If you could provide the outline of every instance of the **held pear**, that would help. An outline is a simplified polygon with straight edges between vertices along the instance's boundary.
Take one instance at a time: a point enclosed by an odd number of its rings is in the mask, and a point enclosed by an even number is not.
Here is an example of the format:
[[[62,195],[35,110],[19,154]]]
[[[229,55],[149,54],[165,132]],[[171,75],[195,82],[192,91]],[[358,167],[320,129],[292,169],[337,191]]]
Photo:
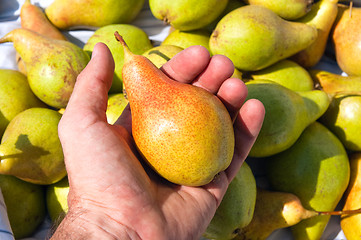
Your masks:
[[[244,0],[245,3],[252,5],[257,5],[265,7],[271,10],[277,14],[279,16],[284,19],[289,20],[295,20],[300,18],[307,14],[310,10],[311,6],[312,6],[314,1],[312,0],[275,0],[271,1],[267,0]]]
[[[278,83],[294,91],[308,91],[313,90],[313,81],[308,71],[301,66],[295,62],[287,59],[284,59],[264,69],[257,71],[249,73],[251,79],[248,81],[252,81],[252,79],[265,79],[273,81]]]
[[[138,150],[148,164],[162,177],[176,184],[195,186],[205,185],[213,180],[214,176],[228,167],[233,156],[235,140],[232,121],[226,108],[218,98],[204,89],[191,85],[178,82],[171,79],[160,70],[145,57],[131,53],[125,42],[119,34],[115,33],[116,37],[123,46],[125,57],[122,74],[128,100],[130,105],[132,118],[132,133]]]
[[[146,51],[153,47],[153,46],[147,34],[140,28],[136,26],[129,24],[113,24],[98,28],[89,38],[83,48],[90,56],[96,43],[101,42],[106,44],[111,52],[115,63],[115,67],[112,84],[109,93],[118,93],[122,92],[123,88],[122,77],[122,69],[124,62],[124,56],[122,46],[119,46],[119,44],[114,37],[114,32],[116,31],[123,36],[129,47],[134,53],[138,54],[142,54]]]
[[[339,11],[339,15],[336,20],[334,25],[334,29],[332,35],[332,40],[334,47],[335,52],[336,60],[339,66],[343,71],[349,75],[361,76],[360,60],[361,54],[361,31],[360,27],[361,19],[361,7],[351,7],[353,8],[342,7],[340,3]]]
[[[25,75],[18,71],[9,69],[0,69],[0,128],[0,139],[10,121],[18,114],[23,111],[29,108],[36,107],[46,107],[46,105],[35,96],[31,90]]]
[[[269,157],[267,174],[267,178],[271,185],[273,190],[292,193],[299,197],[303,206],[309,210],[320,211],[333,211],[341,199],[348,185],[350,176],[350,168],[348,156],[344,147],[338,138],[321,123],[315,121],[305,129],[297,141],[288,149],[276,155]],[[317,216],[312,218],[303,220],[299,223],[291,227],[292,232],[295,239],[320,239],[331,216]]]
[[[229,185],[227,191],[215,213],[203,236],[208,239],[220,239],[224,240],[229,239],[233,239],[242,228],[248,225],[253,217],[254,210],[256,202],[256,181],[251,169],[248,164],[244,162],[236,176]]]
[[[20,28],[13,30],[0,39],[0,43],[9,42],[13,42],[14,47],[20,55],[26,66],[29,85],[36,96],[41,100],[50,106],[56,108],[61,108],[66,106],[74,87],[75,82],[78,75],[83,69],[89,61],[89,56],[80,48],[74,44],[68,41],[58,40],[52,39],[27,29]]]
[[[46,214],[45,193],[43,186],[30,183],[23,181],[13,176],[5,175],[0,174],[0,189],[3,195],[9,220],[15,239],[20,239],[32,236],[45,218]]]
[[[97,28],[112,24],[129,23],[134,20],[141,10],[146,0],[105,0],[101,1],[95,0],[54,0],[45,10],[45,14],[49,19],[57,28],[62,29],[91,28]]]
[[[248,90],[248,99],[255,98],[261,101],[264,105],[266,112],[264,121],[258,137],[249,154],[252,157],[267,157],[281,152],[287,149],[293,145],[306,127],[320,117],[328,108],[330,101],[328,96],[325,92],[318,90],[296,92],[277,83],[267,80],[254,80],[246,83]]]
[[[151,11],[155,18],[161,20],[175,28],[180,30],[187,31],[203,28],[215,20],[223,11],[226,7],[229,0],[171,0],[173,1],[165,0],[149,0],[149,6]]]
[[[317,30],[315,27],[302,23],[287,21],[281,18],[271,10],[261,6],[253,5],[246,5],[232,11],[222,18],[217,25],[210,38],[210,48],[213,54],[221,54],[225,55],[231,59],[236,67],[241,71],[256,71],[269,66],[283,59],[287,58],[304,49],[314,42],[317,36]]]
[[[352,210],[351,209],[361,208],[361,190],[360,192],[361,186],[361,153],[352,153],[350,156],[350,163],[351,173],[350,182],[347,190],[345,194],[345,203],[342,211]],[[341,216],[341,222],[340,222],[343,232],[348,240],[355,240],[361,238],[361,213],[356,215],[345,215]]]
[[[295,61],[305,68],[310,68],[314,66],[319,62],[325,51],[330,32],[334,22],[337,16],[338,10],[338,5],[337,7],[338,0],[322,0],[313,4],[310,12],[300,19],[296,20],[299,22],[314,26],[317,28],[318,34],[316,40],[309,46],[295,55],[290,58]]]
[[[10,122],[5,131],[0,146],[0,174],[12,175],[30,183],[41,184],[52,184],[62,179],[66,174],[64,159],[62,148],[58,135],[58,124],[62,115],[54,110],[46,108],[30,108],[20,113],[14,118]]]

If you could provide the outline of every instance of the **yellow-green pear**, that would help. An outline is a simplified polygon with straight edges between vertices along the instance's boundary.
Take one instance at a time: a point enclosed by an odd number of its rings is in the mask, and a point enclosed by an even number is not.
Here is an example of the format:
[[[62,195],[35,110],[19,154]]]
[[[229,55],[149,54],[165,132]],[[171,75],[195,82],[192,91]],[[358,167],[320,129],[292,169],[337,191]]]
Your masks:
[[[62,179],[66,174],[64,159],[62,148],[58,135],[58,124],[62,115],[54,110],[46,108],[30,108],[18,114],[12,119],[4,132],[0,146],[0,174],[6,174],[15,176],[25,181],[37,184],[52,184]]]
[[[150,49],[143,53],[142,55],[148,58],[153,64],[159,68],[162,66],[178,53],[182,51],[184,49],[181,47],[169,44],[162,44],[164,45],[157,46]]]
[[[125,57],[122,73],[124,83],[131,110],[132,124],[132,132],[136,146],[147,163],[161,176],[171,182],[178,184],[192,186],[200,186],[211,182],[217,174],[227,168],[232,160],[234,148],[234,133],[232,120],[227,110],[218,97],[202,88],[172,80],[158,68],[147,58],[141,55],[136,55],[131,52],[120,35],[116,34],[117,38],[123,46]]]
[[[338,137],[345,147],[346,149],[354,151],[361,151],[361,137],[360,139],[361,131],[361,91],[359,91],[358,94],[344,94],[340,93],[335,95],[332,99],[330,106],[320,119],[320,121],[334,133]]]
[[[313,81],[308,71],[301,66],[295,62],[287,59],[284,59],[264,69],[257,71],[249,73],[251,80],[248,81],[252,81],[251,79],[265,79],[273,81],[278,83],[294,91],[308,91],[313,90]]]
[[[339,66],[343,71],[349,75],[361,76],[360,60],[361,52],[361,30],[360,26],[361,18],[361,7],[355,7],[350,8],[344,5],[339,4],[339,15],[336,20],[334,24],[334,29],[331,35],[334,48],[335,52],[336,60]]]
[[[330,100],[327,94],[321,90],[317,90],[296,92],[270,80],[254,80],[246,83],[248,90],[248,99],[254,98],[260,100],[264,105],[266,112],[263,124],[258,137],[251,150],[249,155],[252,157],[267,157],[281,152],[287,149],[293,145],[307,126],[319,118],[328,108]]]
[[[283,59],[287,58],[304,49],[314,42],[317,36],[317,28],[303,23],[287,21],[281,18],[271,10],[262,6],[254,5],[246,5],[232,11],[222,18],[217,25],[210,38],[210,48],[213,54],[222,54],[230,58],[236,67],[241,71],[256,71],[267,67]]]
[[[310,10],[311,6],[312,6],[314,1],[312,0],[275,0],[271,1],[267,0],[244,0],[245,3],[252,5],[257,5],[265,7],[271,10],[284,19],[289,20],[295,20],[300,18],[307,14]]]
[[[276,155],[269,157],[267,169],[267,178],[271,185],[273,190],[292,193],[299,197],[303,206],[307,209],[317,211],[333,211],[341,199],[348,185],[350,177],[350,168],[349,159],[346,151],[340,140],[329,130],[319,122],[315,121],[305,129],[297,141],[288,149]],[[303,220],[299,223],[291,227],[292,233],[295,239],[303,240],[306,239],[315,240],[320,239],[330,218],[331,217],[330,216],[318,216],[308,219]]]
[[[347,211],[349,210],[361,208],[361,153],[357,152],[351,154],[349,158],[350,158],[350,163],[351,173],[350,182],[347,190],[345,194],[345,202],[343,207],[343,211]],[[340,224],[344,234],[348,240],[356,240],[361,238],[361,214],[357,214],[353,215],[345,215],[341,216],[341,220]]]
[[[124,58],[123,49],[120,45],[116,40],[114,36],[114,32],[118,32],[123,35],[128,44],[129,48],[136,54],[143,54],[147,50],[153,47],[153,46],[147,34],[140,28],[136,26],[129,24],[114,24],[101,27],[94,32],[89,38],[83,48],[90,56],[96,43],[101,42],[106,44],[114,57],[115,67],[112,85],[108,93],[118,93],[122,92],[123,88],[122,77],[122,69],[124,62]]]
[[[26,76],[20,72],[15,70],[7,69],[0,69],[0,133],[0,139],[6,127],[9,123],[16,115],[25,110],[29,108],[36,107],[46,107],[46,105],[36,97],[30,88]]]
[[[155,18],[161,20],[175,28],[185,31],[193,30],[202,28],[206,26],[215,20],[223,11],[226,7],[228,0],[171,0],[173,1],[165,0],[150,0],[149,3],[150,9]]]
[[[325,51],[331,29],[335,20],[337,16],[338,10],[338,0],[322,0],[313,4],[310,12],[300,19],[296,20],[299,22],[308,24],[317,28],[318,34],[316,40],[309,46],[295,55],[290,58],[295,61],[305,68],[310,68],[314,66],[319,62]]]
[[[126,98],[123,93],[116,93],[118,94],[113,94],[109,95],[108,100],[107,108],[106,112],[107,122],[110,124],[114,124],[120,116],[125,108],[128,104],[129,102]]]
[[[78,46],[68,41],[52,39],[27,29],[20,28],[13,30],[0,39],[0,43],[9,42],[13,42],[14,47],[24,62],[27,72],[28,81],[31,88],[35,95],[41,100],[50,106],[56,108],[61,108],[66,106],[73,90],[76,79],[78,75],[84,68],[87,64],[89,60],[89,56]]]
[[[339,93],[352,93],[361,92],[361,76],[346,76],[339,74],[334,73],[323,70],[315,69],[310,69],[309,72],[313,80],[316,87],[332,95]]]
[[[46,190],[46,205],[49,216],[53,224],[58,225],[62,220],[65,216],[65,215],[68,211],[68,206],[67,199],[69,191],[69,184],[68,179],[69,178],[65,177],[63,179],[58,182],[53,184],[47,185]]]
[[[21,180],[13,176],[5,175],[0,174],[0,189],[3,195],[9,220],[15,239],[20,239],[32,236],[45,218],[46,214],[45,191],[43,186],[30,183]]]
[[[217,209],[215,214],[203,235],[206,239],[228,240],[233,239],[242,228],[248,225],[253,217],[253,214],[256,202],[256,181],[251,169],[248,164],[244,162],[236,176],[229,185],[226,193],[221,203]]]
[[[55,0],[45,9],[45,13],[49,20],[59,29],[71,29],[88,27],[93,28],[101,27],[112,24],[129,23],[134,20],[141,10],[146,0],[105,0],[101,1],[95,0]]]
[[[178,46],[184,49],[189,47],[193,45],[200,45],[205,47],[209,51],[210,51],[209,44],[210,33],[208,31],[204,29],[200,29],[189,31],[182,31],[178,29],[174,29],[176,30],[171,31],[161,44],[162,45],[173,45]]]

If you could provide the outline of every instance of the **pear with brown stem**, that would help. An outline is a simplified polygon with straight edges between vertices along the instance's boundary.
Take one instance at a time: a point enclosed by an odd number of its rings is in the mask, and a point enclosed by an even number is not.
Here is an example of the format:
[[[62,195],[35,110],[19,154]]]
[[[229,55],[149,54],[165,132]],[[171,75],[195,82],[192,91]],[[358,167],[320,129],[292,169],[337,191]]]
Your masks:
[[[148,164],[160,175],[171,182],[178,184],[192,186],[199,186],[204,185],[212,181],[215,175],[227,168],[232,160],[234,148],[234,136],[233,123],[227,110],[221,101],[214,95],[202,88],[174,81],[155,66],[150,60],[143,56],[133,54],[129,49],[121,36],[116,31],[115,36],[123,46],[125,59],[122,72],[123,80],[132,115],[132,133],[138,150]]]

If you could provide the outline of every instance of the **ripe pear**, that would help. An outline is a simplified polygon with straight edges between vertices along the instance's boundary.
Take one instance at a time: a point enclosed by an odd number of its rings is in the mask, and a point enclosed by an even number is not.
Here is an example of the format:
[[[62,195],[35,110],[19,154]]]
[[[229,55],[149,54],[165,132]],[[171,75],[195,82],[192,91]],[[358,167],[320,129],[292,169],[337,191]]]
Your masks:
[[[151,11],[155,18],[161,20],[175,28],[180,30],[187,31],[203,28],[212,22],[222,13],[226,6],[229,0],[175,0],[171,1],[165,0],[149,0],[149,6]]]
[[[338,74],[329,72],[324,70],[312,69],[309,72],[314,82],[316,87],[321,89],[326,92],[332,95],[332,94],[343,93],[350,93],[361,92],[361,76],[345,76]]]
[[[240,229],[248,225],[253,217],[254,210],[256,202],[256,181],[251,169],[248,164],[244,162],[236,176],[229,185],[226,193],[215,214],[203,235],[206,239],[232,239],[236,236]]]
[[[346,149],[354,151],[361,151],[361,140],[360,136],[361,132],[361,124],[360,120],[361,116],[361,91],[357,94],[341,94],[343,93],[337,94],[332,98],[332,102],[327,110],[319,120],[334,133],[338,137],[345,147]]]
[[[52,24],[47,18],[45,14],[41,8],[33,4],[32,4],[30,0],[25,0],[22,6],[20,11],[21,27],[29,29],[54,39],[67,40],[64,34]],[[26,67],[24,63],[18,53],[16,53],[16,59],[18,68],[22,73],[26,75]]]
[[[0,128],[0,139],[10,121],[18,114],[23,111],[29,108],[36,107],[46,107],[46,105],[35,96],[29,86],[26,76],[20,72],[15,70],[7,69],[0,69]]]
[[[345,201],[343,209],[345,211],[353,209],[361,208],[361,190],[360,192],[361,186],[361,153],[352,153],[350,156],[350,163],[351,173],[350,182],[347,190],[345,194]],[[343,232],[347,239],[352,240],[361,239],[361,213],[356,215],[347,215],[341,216],[341,222],[340,222]]]
[[[192,186],[199,186],[204,185],[212,181],[214,176],[228,167],[233,156],[234,146],[234,133],[232,121],[227,110],[219,98],[202,88],[196,86],[175,81],[168,77],[145,57],[141,55],[136,55],[131,52],[120,35],[116,33],[117,38],[123,46],[125,58],[122,74],[128,100],[130,105],[132,118],[132,132],[137,148],[146,161],[159,175],[176,184]]]
[[[3,195],[9,220],[15,239],[20,239],[30,237],[37,229],[44,220],[46,215],[45,194],[43,186],[25,182],[13,176],[4,175],[0,174],[0,188]]]
[[[143,54],[147,50],[153,47],[153,46],[147,34],[139,27],[128,24],[112,24],[100,28],[95,31],[90,37],[87,41],[83,48],[90,56],[96,43],[101,42],[105,43],[107,45],[113,56],[115,64],[115,67],[112,85],[108,93],[118,93],[122,92],[123,88],[122,77],[122,69],[124,62],[124,56],[122,47],[119,44],[114,37],[114,32],[117,31],[124,36],[124,38],[127,42],[129,47],[134,53],[139,54]]]
[[[69,191],[69,184],[68,179],[69,178],[65,177],[63,179],[58,182],[53,184],[47,185],[46,190],[46,205],[49,215],[50,218],[53,224],[57,225],[61,222],[65,215],[68,211],[68,206],[67,199]]]
[[[205,47],[210,52],[209,43],[210,34],[207,30],[203,29],[199,29],[190,31],[182,31],[178,29],[173,30],[175,31],[170,32],[166,38],[165,38],[161,44],[162,45],[173,45],[178,46],[184,49],[193,45],[200,45]]]
[[[294,91],[308,91],[313,90],[313,81],[308,71],[301,66],[295,62],[287,59],[284,59],[264,69],[257,71],[249,73],[251,79],[264,79],[270,80],[278,83]]]
[[[45,10],[45,14],[49,19],[57,28],[62,29],[90,28],[95,28],[102,27],[107,25],[125,23],[129,23],[134,20],[141,10],[146,0],[105,0],[101,1],[93,0],[54,0]]]
[[[307,209],[317,211],[333,211],[341,199],[348,185],[350,176],[350,168],[348,155],[344,147],[338,138],[321,123],[315,121],[305,129],[297,141],[288,149],[276,155],[269,157],[268,162],[267,178],[271,185],[273,190],[292,193],[299,197],[303,206]],[[331,216],[318,216],[304,220],[291,227],[292,232],[295,239],[320,239]]]
[[[62,179],[66,174],[64,159],[62,148],[58,135],[58,124],[62,115],[54,110],[46,108],[30,108],[20,113],[12,119],[4,132],[0,146],[0,174],[6,174],[15,176],[27,182],[38,184],[52,184]]]
[[[331,29],[335,20],[337,16],[338,10],[338,0],[322,0],[313,4],[310,12],[300,19],[296,21],[300,22],[317,27],[318,34],[316,40],[309,46],[290,58],[295,61],[305,68],[310,68],[314,66],[319,62],[325,51]]]
[[[68,41],[58,40],[52,39],[27,29],[20,28],[13,30],[0,39],[0,43],[8,42],[12,42],[16,50],[20,55],[26,66],[29,85],[36,96],[41,100],[50,106],[56,108],[61,108],[66,106],[74,87],[75,82],[78,75],[83,69],[89,61],[89,56],[80,48],[76,45]]]
[[[265,7],[271,10],[277,14],[279,16],[284,19],[289,20],[295,20],[300,18],[307,14],[310,10],[311,6],[312,6],[314,1],[312,0],[275,0],[271,1],[265,0],[244,0],[245,3],[252,5],[257,5]]]
[[[248,90],[248,99],[254,98],[260,100],[264,105],[266,112],[264,121],[258,137],[249,154],[252,157],[267,157],[281,152],[287,149],[293,145],[307,126],[319,118],[328,108],[330,100],[327,94],[320,90],[296,92],[277,83],[267,80],[254,80],[246,83]]]
[[[106,112],[107,122],[110,124],[114,124],[120,116],[122,113],[124,109],[128,104],[129,101],[126,98],[123,93],[116,93],[118,94],[113,94],[109,95],[108,100],[107,108]]]
[[[332,33],[332,40],[334,47],[335,52],[336,60],[339,66],[343,71],[349,75],[361,76],[361,69],[359,65],[360,61],[361,51],[361,31],[360,27],[361,17],[361,8],[359,7],[345,8],[347,7],[339,7],[340,16],[336,19],[333,32]]]
[[[165,44],[163,45],[157,46],[150,49],[143,53],[142,55],[148,58],[153,64],[159,68],[161,67],[173,57],[178,53],[182,51],[184,49],[183,48],[178,46]]]
[[[220,20],[210,38],[210,48],[213,54],[223,54],[230,58],[238,69],[242,71],[256,71],[267,67],[283,59],[287,58],[304,49],[314,42],[317,36],[317,28],[303,23],[287,21],[281,18],[271,10],[262,6],[254,5],[246,5],[230,12]]]

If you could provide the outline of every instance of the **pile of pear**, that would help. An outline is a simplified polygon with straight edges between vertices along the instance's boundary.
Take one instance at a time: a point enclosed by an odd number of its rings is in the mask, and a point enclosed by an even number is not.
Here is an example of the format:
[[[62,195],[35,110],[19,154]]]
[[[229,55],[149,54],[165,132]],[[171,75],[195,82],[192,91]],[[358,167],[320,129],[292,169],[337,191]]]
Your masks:
[[[337,215],[339,225],[347,239],[359,239],[361,235],[361,123],[361,28],[361,8],[340,3],[336,0],[243,0],[138,0],[74,1],[70,4],[57,0],[43,9],[26,0],[21,8],[21,28],[13,30],[0,38],[0,43],[12,42],[17,54],[18,70],[0,69],[0,187],[7,205],[10,224],[17,239],[31,236],[47,216],[57,225],[67,212],[68,183],[62,149],[58,136],[57,127],[75,84],[77,77],[90,60],[94,45],[101,41],[109,47],[115,62],[113,82],[109,92],[107,119],[113,125],[129,103],[134,114],[149,102],[137,102],[131,80],[135,73],[129,72],[129,65],[141,62],[138,71],[166,78],[159,74],[161,66],[182,50],[193,45],[200,45],[208,49],[211,55],[222,54],[231,59],[234,65],[234,77],[245,83],[248,89],[248,99],[257,98],[265,105],[266,113],[261,131],[245,162],[233,181],[203,236],[207,239],[268,239],[280,229],[287,229],[294,239],[325,239],[325,229],[332,215]],[[215,141],[214,149],[221,146],[216,152],[227,156],[225,160],[211,154],[210,145],[200,146],[211,161],[200,161],[194,166],[180,164],[176,170],[171,168],[162,171],[149,159],[148,163],[163,177],[176,184],[203,185],[211,181],[213,176],[227,167],[232,157],[234,140],[231,120],[226,117],[226,112],[217,102],[211,111],[219,114],[221,121],[209,120],[200,112],[202,139]],[[155,44],[143,29],[133,24],[147,3],[155,20],[164,22],[170,31],[161,43]],[[144,94],[153,101],[170,100],[164,93],[168,89],[162,89],[163,96],[152,99],[152,92],[159,91],[158,82],[143,85]],[[85,28],[94,30],[87,42],[81,44],[67,33]],[[141,117],[134,115],[134,130],[146,122],[159,122],[151,113]],[[339,68],[325,71],[319,63],[322,58],[336,62]],[[183,88],[195,101],[206,94],[197,89]],[[167,115],[171,115],[169,108],[181,109],[186,114],[191,108],[181,101],[178,105],[165,107]],[[203,112],[213,100],[208,96],[201,99]],[[184,114],[177,121],[188,128],[189,115]],[[153,137],[160,127],[153,123],[147,129]],[[157,145],[143,147],[157,150],[157,155],[167,153]],[[135,138],[140,138],[139,149],[142,153],[143,127]],[[182,141],[191,142],[189,135],[184,133],[179,135]],[[126,44],[121,44],[114,36],[115,31],[119,33]],[[187,176],[187,181],[179,180],[179,176]],[[222,132],[222,141],[216,141]],[[207,169],[202,171],[191,169]]]

